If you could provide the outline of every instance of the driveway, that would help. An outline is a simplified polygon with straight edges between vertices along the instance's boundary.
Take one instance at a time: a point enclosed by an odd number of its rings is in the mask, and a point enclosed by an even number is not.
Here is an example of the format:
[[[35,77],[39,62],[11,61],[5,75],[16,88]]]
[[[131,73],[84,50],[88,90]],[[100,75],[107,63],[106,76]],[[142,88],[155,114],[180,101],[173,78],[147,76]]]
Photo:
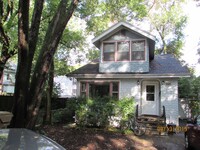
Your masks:
[[[146,140],[150,142],[151,142],[156,149],[161,150],[185,150],[184,145],[184,133],[176,133],[178,134],[168,135],[161,135],[145,136],[140,138]]]

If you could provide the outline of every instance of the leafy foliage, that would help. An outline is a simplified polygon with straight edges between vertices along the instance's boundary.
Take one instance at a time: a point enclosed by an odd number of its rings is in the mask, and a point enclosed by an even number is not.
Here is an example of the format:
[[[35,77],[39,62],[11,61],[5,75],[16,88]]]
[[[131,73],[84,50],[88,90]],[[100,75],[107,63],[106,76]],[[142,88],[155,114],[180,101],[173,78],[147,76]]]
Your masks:
[[[200,100],[200,77],[193,77],[191,78],[183,78],[179,79],[179,97],[182,98],[187,98],[195,100]]]
[[[55,123],[61,123],[72,122],[73,120],[73,116],[72,118],[73,115],[71,109],[63,108],[65,109],[61,109],[53,110],[52,113],[52,121],[53,125]]]
[[[190,109],[191,107],[191,112],[192,116],[194,116],[199,115],[200,111],[200,102],[196,100],[192,101],[190,101],[189,104]]]
[[[150,9],[148,14],[148,18],[152,26],[152,27],[158,34],[159,45],[158,48],[159,53],[168,53],[173,54],[177,57],[181,57],[181,53],[180,51],[182,48],[184,43],[183,41],[184,37],[183,30],[186,25],[187,21],[187,17],[186,16],[183,12],[183,10],[181,6],[185,1],[184,0],[178,1],[180,0],[162,0],[160,1],[155,1],[151,6],[150,4]]]
[[[17,6],[18,6],[16,1],[12,1],[2,0],[0,2],[0,79],[3,74],[3,71],[6,63],[8,59],[9,59],[15,55],[17,50],[17,38],[18,40],[17,33]]]
[[[190,78],[181,78],[179,81],[179,97],[182,98],[186,98],[184,99],[188,100],[189,105],[191,112],[193,116],[199,113],[200,111],[200,77],[194,77]]]
[[[90,0],[85,0],[81,2],[81,3],[78,10],[79,13],[81,18],[85,19],[87,23],[87,30],[89,31],[93,31],[96,35],[107,29],[109,23],[112,22],[118,21],[125,20],[129,21],[133,19],[140,19],[145,16],[147,12],[144,4],[144,0],[105,0],[107,1],[97,0],[92,1]]]
[[[134,100],[131,98],[123,98],[119,100],[116,100],[109,97],[104,97],[104,98],[84,99],[78,102],[78,105],[76,111],[76,120],[79,125],[84,126],[92,126],[101,127],[110,126],[108,125],[112,122],[109,121],[117,121],[118,125],[120,125],[121,122],[125,120],[128,120],[128,116],[134,113]],[[111,118],[115,118],[115,120],[111,120]]]

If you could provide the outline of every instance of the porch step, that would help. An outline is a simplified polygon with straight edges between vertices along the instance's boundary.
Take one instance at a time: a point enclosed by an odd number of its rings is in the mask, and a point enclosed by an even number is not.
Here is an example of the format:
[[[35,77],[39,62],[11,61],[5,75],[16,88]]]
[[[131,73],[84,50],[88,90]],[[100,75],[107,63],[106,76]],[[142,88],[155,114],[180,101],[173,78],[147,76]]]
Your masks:
[[[143,116],[139,116],[137,119],[138,122],[144,124],[145,124],[146,128],[146,134],[149,135],[156,134],[160,134],[159,130],[158,132],[158,127],[162,127],[166,126],[165,118],[159,116],[145,115],[141,115]]]
[[[150,116],[144,115],[146,116],[139,116],[137,119],[137,121],[143,123],[147,123],[147,124],[149,123],[156,124],[154,123],[159,124],[157,123],[161,124],[164,124],[165,122],[165,118],[157,116]]]

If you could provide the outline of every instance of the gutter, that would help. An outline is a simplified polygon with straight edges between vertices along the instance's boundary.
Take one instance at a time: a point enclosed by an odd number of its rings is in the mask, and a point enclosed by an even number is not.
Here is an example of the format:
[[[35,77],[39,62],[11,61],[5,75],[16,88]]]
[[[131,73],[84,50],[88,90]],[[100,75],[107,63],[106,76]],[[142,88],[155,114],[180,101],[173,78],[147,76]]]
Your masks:
[[[170,74],[70,74],[66,75],[69,77],[82,78],[138,78],[136,79],[141,78],[176,78],[187,77],[191,77],[191,74],[187,73],[172,74],[172,73]]]

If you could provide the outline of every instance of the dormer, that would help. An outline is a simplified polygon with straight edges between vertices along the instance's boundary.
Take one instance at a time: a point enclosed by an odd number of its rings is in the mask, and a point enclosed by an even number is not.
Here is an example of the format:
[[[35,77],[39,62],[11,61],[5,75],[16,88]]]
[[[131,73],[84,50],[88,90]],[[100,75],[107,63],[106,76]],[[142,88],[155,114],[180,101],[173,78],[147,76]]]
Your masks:
[[[151,35],[151,34],[136,27],[128,23],[123,22],[119,22],[111,27],[107,30],[97,37],[93,39],[93,43],[100,51],[99,72],[106,73],[142,73],[149,72],[149,61],[153,60],[154,58],[155,41],[155,37]]]

